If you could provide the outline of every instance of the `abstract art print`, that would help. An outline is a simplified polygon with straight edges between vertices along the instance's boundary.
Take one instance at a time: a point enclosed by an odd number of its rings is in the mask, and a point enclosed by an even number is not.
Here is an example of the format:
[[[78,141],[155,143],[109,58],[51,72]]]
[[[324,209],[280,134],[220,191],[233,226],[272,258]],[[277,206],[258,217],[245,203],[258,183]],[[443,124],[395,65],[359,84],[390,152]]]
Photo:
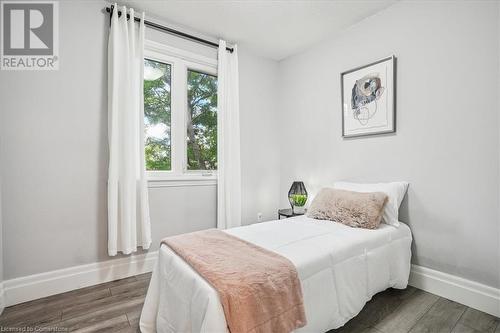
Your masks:
[[[391,56],[369,64],[352,69],[341,73],[342,115],[342,137],[352,137],[388,133],[395,132],[395,57]]]

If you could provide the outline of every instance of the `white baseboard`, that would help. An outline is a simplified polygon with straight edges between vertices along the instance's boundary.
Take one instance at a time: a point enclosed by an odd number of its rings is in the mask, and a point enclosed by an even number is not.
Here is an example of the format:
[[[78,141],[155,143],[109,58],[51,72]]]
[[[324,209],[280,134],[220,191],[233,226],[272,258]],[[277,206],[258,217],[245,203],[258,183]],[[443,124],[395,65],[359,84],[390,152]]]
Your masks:
[[[421,266],[412,265],[409,284],[415,287],[473,308],[490,314],[500,318],[500,290],[486,285],[469,280]]]
[[[4,297],[0,297],[5,307],[36,299],[81,288],[90,286],[152,271],[158,255],[157,251],[149,253],[101,262],[83,265],[17,278],[3,281],[3,285]]]
[[[2,313],[5,307],[4,292],[3,286],[3,282],[0,282],[0,314]]]
[[[9,306],[44,297],[131,276],[152,271],[158,255],[157,251],[150,253],[118,259],[78,266],[7,280],[0,284],[0,314],[5,306]],[[490,314],[500,318],[500,289],[493,288],[479,283],[420,266],[412,265],[409,284],[415,287]]]

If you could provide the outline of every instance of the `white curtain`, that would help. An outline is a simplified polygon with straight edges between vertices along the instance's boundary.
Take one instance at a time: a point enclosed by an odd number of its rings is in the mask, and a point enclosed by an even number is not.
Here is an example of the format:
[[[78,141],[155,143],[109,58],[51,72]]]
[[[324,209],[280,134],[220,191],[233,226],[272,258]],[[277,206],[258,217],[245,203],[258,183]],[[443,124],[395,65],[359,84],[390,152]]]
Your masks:
[[[134,11],[125,7],[118,8],[115,3],[115,10],[112,16],[108,47],[108,123],[109,157],[108,194],[108,255],[113,256],[120,252],[128,254],[136,251],[138,246],[148,249],[151,243],[151,236],[147,184],[145,172],[144,149],[144,134],[143,83],[144,25],[144,12],[140,24],[131,19],[127,20],[126,13],[134,18]],[[122,16],[117,15],[118,9],[122,12]]]
[[[224,229],[241,226],[241,189],[240,154],[240,133],[239,110],[239,85],[238,62],[238,54],[236,44],[233,53],[226,51],[226,42],[222,40],[219,42],[218,57],[218,159],[218,176],[217,199],[217,228]]]

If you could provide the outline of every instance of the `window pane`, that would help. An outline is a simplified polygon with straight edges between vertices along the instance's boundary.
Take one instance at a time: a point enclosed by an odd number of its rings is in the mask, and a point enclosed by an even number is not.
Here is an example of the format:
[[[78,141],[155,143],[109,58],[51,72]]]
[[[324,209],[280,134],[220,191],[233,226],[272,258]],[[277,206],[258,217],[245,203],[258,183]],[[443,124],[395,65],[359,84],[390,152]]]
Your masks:
[[[199,72],[188,70],[187,91],[188,96],[187,125],[187,170],[213,170],[217,169],[217,77]]]
[[[144,110],[145,116],[144,120],[145,130],[145,150],[146,170],[171,170],[171,65],[145,59],[144,66]]]

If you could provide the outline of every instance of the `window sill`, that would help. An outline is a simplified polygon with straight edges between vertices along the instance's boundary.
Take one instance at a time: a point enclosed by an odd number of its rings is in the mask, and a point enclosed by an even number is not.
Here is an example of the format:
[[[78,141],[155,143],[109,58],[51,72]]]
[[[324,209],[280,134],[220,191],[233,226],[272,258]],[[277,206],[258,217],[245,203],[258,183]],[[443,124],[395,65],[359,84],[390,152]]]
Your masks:
[[[148,176],[148,188],[175,187],[202,186],[212,186],[217,185],[217,174],[209,174],[205,175],[197,173],[195,174],[186,174],[178,175],[166,174],[168,175],[150,174]]]

